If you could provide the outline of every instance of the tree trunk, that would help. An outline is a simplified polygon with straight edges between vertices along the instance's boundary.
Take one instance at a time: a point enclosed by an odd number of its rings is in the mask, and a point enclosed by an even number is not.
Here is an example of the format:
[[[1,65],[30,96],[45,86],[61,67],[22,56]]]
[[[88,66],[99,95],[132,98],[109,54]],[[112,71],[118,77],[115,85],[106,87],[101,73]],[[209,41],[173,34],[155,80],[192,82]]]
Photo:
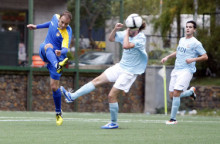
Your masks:
[[[179,13],[178,12],[176,16],[177,20],[177,43],[178,43],[180,38],[181,32],[181,14]]]
[[[216,4],[216,26],[220,26],[220,1],[219,4],[217,1]]]
[[[95,42],[92,37],[92,27],[89,27],[88,30],[88,36],[90,43],[91,49],[96,49],[97,47],[97,46]]]

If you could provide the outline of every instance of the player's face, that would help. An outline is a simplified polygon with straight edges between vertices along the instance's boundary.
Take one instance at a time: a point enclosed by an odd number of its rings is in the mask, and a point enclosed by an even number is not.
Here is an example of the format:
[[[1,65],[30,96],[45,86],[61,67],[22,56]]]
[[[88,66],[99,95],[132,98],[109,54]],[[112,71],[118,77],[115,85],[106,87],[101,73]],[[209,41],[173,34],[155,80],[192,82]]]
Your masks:
[[[59,18],[59,22],[58,25],[60,29],[65,29],[69,24],[70,23],[70,19],[65,16],[63,16]]]
[[[195,31],[194,25],[191,23],[187,23],[186,26],[186,31],[185,29],[186,35],[187,36],[192,36]]]
[[[130,29],[129,34],[130,37],[134,37],[138,32],[138,29],[134,30]]]

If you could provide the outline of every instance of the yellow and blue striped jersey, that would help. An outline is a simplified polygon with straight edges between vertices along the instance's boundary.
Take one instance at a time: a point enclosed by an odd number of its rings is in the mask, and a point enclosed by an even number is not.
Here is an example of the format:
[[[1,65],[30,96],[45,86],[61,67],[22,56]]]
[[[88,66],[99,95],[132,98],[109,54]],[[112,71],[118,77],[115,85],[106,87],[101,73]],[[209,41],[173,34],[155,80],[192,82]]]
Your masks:
[[[71,42],[72,34],[72,30],[70,26],[68,25],[66,29],[61,30],[58,26],[58,22],[60,15],[56,14],[52,17],[52,20],[50,22],[47,35],[45,40],[44,43],[51,43],[53,46],[55,51],[56,50],[61,50],[63,48],[69,48]]]

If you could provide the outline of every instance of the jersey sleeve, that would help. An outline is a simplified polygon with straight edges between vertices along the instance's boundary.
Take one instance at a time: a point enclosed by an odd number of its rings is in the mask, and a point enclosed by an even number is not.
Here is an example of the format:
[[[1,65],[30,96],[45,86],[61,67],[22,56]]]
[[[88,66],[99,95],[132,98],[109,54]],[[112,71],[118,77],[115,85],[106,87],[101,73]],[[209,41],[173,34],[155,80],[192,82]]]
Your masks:
[[[38,29],[45,28],[49,28],[50,22],[51,21],[41,24],[39,24],[35,27]]]
[[[119,43],[123,44],[124,37],[125,35],[125,31],[118,31],[117,33],[116,31],[115,40],[117,42],[121,42]]]
[[[62,48],[61,50],[61,54],[66,54],[68,51],[68,49],[66,48]]]
[[[206,53],[205,49],[204,48],[201,43],[202,42],[199,42],[196,47],[196,51],[198,55],[202,55]]]
[[[142,35],[138,36],[138,38],[133,39],[135,40],[129,41],[135,45],[134,48],[140,48],[141,46],[141,48],[145,46],[146,40],[146,36],[145,38],[144,34],[140,34]]]

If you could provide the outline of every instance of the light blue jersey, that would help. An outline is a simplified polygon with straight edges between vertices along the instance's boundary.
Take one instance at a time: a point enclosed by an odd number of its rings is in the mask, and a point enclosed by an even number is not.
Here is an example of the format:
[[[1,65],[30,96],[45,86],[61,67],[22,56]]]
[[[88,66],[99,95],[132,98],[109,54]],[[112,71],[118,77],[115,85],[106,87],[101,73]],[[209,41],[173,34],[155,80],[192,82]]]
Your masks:
[[[148,58],[145,48],[146,46],[146,38],[143,32],[138,33],[135,37],[129,37],[129,42],[133,43],[135,45],[134,48],[128,49],[123,49],[123,52],[122,57],[119,64],[120,64],[120,67],[129,72],[135,74],[140,74],[144,73],[147,66]],[[120,32],[116,32],[115,40],[116,42],[120,42],[123,46],[124,35],[125,37],[125,31],[118,31]]]
[[[176,55],[175,68],[173,68],[178,70],[182,69],[186,69],[190,71],[191,73],[195,73],[196,72],[196,68],[195,66],[196,62],[193,62],[189,64],[186,63],[186,59],[193,58],[195,58],[206,53],[206,52],[201,43],[194,37],[187,39],[185,38],[187,37],[184,37],[180,39],[179,44],[176,50]]]

